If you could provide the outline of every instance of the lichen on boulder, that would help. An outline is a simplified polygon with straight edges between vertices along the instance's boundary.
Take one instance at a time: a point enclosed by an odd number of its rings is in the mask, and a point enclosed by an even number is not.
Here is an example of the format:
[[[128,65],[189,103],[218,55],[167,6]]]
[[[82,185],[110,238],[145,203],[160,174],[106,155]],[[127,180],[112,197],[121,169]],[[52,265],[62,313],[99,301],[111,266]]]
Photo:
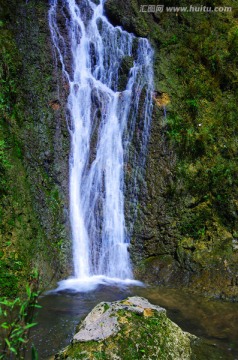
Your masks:
[[[159,306],[153,305],[146,299],[141,297],[133,296],[121,301],[116,301],[111,303],[103,302],[97,305],[80,324],[71,344],[55,356],[56,360],[67,359],[121,359],[125,360],[142,359],[165,359],[182,360],[191,359],[192,351],[192,345],[197,339],[195,336],[183,331],[167,317],[165,309]]]

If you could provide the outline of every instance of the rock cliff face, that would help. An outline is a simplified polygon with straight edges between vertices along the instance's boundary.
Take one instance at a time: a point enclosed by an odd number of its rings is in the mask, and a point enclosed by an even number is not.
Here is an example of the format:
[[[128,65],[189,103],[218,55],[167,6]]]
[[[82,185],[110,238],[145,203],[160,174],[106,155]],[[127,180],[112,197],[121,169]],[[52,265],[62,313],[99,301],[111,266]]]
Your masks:
[[[68,174],[69,136],[65,119],[67,88],[56,60],[52,45],[48,23],[48,1],[20,1],[8,3],[3,1],[1,7],[2,20],[1,25],[3,30],[1,38],[1,47],[3,48],[1,82],[3,89],[1,135],[5,145],[5,151],[9,165],[5,170],[4,174],[7,184],[1,198],[2,211],[1,240],[3,251],[0,261],[4,290],[8,294],[17,291],[17,277],[21,279],[19,283],[28,277],[30,272],[34,267],[38,268],[43,285],[47,287],[52,279],[56,280],[70,272],[70,260],[71,256],[68,209]],[[4,284],[5,277],[11,282],[7,288]]]
[[[109,0],[106,3],[106,14],[114,25],[119,25],[139,36],[147,36],[155,49],[154,64],[155,81],[154,112],[147,158],[146,175],[139,200],[137,220],[135,224],[130,251],[134,263],[136,276],[151,283],[180,286],[187,286],[202,293],[218,297],[234,299],[238,296],[237,277],[238,268],[237,247],[238,211],[236,198],[238,190],[237,184],[236,145],[235,134],[237,130],[235,99],[238,87],[233,84],[238,79],[237,62],[238,39],[234,32],[237,25],[237,10],[212,13],[193,13],[178,11],[166,12],[166,7],[173,6],[173,2],[165,1],[163,13],[155,12],[154,2],[133,0],[129,1]],[[148,5],[152,5],[149,12],[140,11],[141,4],[144,10],[149,10]],[[233,5],[221,2],[221,6]],[[182,1],[179,6],[187,6]]]
[[[230,12],[212,13],[154,12],[148,13],[140,12],[140,3],[136,1],[108,0],[106,4],[106,14],[114,25],[120,25],[139,36],[149,37],[155,50],[155,81],[154,110],[145,176],[142,182],[138,205],[138,216],[134,226],[130,251],[134,266],[136,277],[152,283],[187,287],[209,295],[237,300],[238,292],[238,261],[237,148],[237,83],[238,79],[237,62],[238,57],[237,14],[234,9]],[[1,234],[0,273],[4,292],[14,294],[17,290],[17,277],[24,279],[34,266],[39,267],[43,282],[47,283],[55,274],[55,279],[66,276],[70,271],[71,257],[68,209],[68,172],[69,140],[65,112],[68,87],[63,78],[52,47],[47,15],[49,5],[47,0],[9,1],[2,0],[0,7],[2,16],[0,42],[2,48],[0,74],[2,94],[0,100],[1,130],[0,137],[0,168],[2,179],[0,183],[1,219]],[[128,72],[128,58],[122,68],[121,79]],[[219,5],[232,6],[233,1],[221,1]],[[171,6],[170,1],[165,1],[165,6]],[[144,5],[153,3],[144,1]]]

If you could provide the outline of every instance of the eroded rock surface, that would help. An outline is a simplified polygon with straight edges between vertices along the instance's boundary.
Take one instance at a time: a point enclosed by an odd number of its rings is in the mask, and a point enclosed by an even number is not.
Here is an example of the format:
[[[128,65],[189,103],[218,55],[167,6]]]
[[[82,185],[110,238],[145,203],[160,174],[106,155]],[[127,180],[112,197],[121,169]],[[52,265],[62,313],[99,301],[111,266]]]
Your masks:
[[[165,359],[182,360],[191,359],[192,351],[192,345],[198,340],[195,336],[183,331],[166,316],[166,310],[159,306],[153,305],[145,298],[134,296],[121,301],[110,302],[103,302],[97,305],[81,323],[70,345],[54,357],[58,360],[65,359],[121,359],[125,360],[142,359]]]

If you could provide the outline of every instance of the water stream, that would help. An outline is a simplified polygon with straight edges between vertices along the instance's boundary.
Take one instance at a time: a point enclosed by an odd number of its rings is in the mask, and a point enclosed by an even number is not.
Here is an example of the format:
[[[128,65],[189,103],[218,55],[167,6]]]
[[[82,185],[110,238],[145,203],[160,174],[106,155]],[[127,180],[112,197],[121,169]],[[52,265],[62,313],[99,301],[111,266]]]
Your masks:
[[[59,289],[67,288],[84,289],[89,284],[106,281],[129,281],[133,279],[128,250],[130,235],[125,225],[124,202],[124,170],[129,154],[129,147],[135,132],[136,123],[140,125],[139,148],[135,156],[140,159],[142,167],[145,155],[152,111],[153,71],[153,52],[148,41],[142,38],[137,38],[118,27],[113,27],[103,14],[103,0],[97,4],[88,0],[69,0],[63,1],[53,0],[49,13],[49,21],[53,42],[61,64],[64,76],[69,84],[68,111],[68,121],[71,138],[70,177],[70,215],[73,244],[74,277],[60,283]],[[125,64],[131,64],[127,69],[126,79],[122,69]],[[133,196],[137,198],[135,189]],[[134,184],[136,189],[136,174]]]

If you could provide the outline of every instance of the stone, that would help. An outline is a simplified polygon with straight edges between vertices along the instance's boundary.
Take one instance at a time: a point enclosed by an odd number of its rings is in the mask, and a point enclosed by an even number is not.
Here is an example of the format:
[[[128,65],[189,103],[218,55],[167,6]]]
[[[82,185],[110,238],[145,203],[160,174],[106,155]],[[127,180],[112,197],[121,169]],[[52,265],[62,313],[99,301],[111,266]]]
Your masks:
[[[192,354],[192,346],[199,339],[195,336],[183,331],[167,317],[165,309],[159,306],[151,304],[147,299],[137,296],[133,296],[121,301],[110,302],[103,302],[97,305],[86,317],[80,324],[78,330],[74,336],[71,344],[54,357],[57,359],[115,359],[122,360],[145,359],[164,359],[183,360],[190,359]]]

